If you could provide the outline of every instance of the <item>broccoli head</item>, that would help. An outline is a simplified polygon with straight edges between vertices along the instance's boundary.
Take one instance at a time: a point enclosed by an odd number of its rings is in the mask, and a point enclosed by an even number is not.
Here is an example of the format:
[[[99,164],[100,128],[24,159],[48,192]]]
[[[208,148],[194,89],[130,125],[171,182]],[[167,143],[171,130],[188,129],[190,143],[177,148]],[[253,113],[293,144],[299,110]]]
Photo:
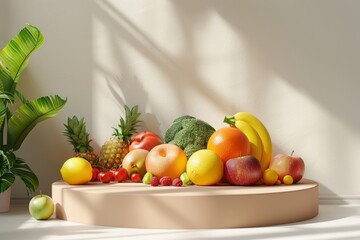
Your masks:
[[[207,147],[207,143],[210,137],[215,130],[213,127],[204,121],[188,115],[184,115],[174,120],[172,124],[165,133],[164,139],[165,143],[171,143],[176,145],[183,149],[186,154],[188,158],[195,152],[201,149],[205,149]]]

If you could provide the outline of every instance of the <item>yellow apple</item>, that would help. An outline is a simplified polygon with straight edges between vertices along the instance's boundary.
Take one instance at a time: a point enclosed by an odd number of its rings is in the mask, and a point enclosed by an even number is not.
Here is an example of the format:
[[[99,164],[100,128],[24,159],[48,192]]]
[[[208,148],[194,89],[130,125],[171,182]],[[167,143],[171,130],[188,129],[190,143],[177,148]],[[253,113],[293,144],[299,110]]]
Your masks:
[[[148,151],[144,149],[135,149],[126,154],[122,162],[122,167],[126,169],[128,173],[129,177],[130,176],[134,173],[140,173],[143,177],[146,172],[145,164],[145,160],[149,152],[150,151]]]

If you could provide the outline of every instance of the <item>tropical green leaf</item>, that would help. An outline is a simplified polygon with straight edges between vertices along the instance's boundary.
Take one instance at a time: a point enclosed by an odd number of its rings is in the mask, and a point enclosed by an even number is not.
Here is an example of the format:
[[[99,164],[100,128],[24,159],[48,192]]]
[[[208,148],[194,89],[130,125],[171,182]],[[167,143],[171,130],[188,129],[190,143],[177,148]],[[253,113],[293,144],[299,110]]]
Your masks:
[[[15,99],[13,94],[9,92],[1,91],[0,94],[0,99],[5,99],[12,103],[13,103]],[[3,102],[5,102],[4,100]]]
[[[18,81],[20,76],[23,71],[28,65],[30,56],[32,52],[33,52],[42,46],[44,38],[40,30],[35,27],[31,25],[28,25],[20,31],[5,47],[0,53],[0,80],[2,81],[4,90],[8,92],[14,93]]]
[[[16,90],[15,91],[15,95],[19,98],[22,103],[23,104],[29,102],[22,93]]]
[[[15,151],[19,149],[22,143],[31,130],[39,123],[47,119],[55,116],[64,106],[67,100],[56,95],[54,96],[50,96],[42,97],[30,102],[28,102],[20,106],[9,119],[7,128],[7,148]]]
[[[13,152],[5,152],[2,150],[0,150],[0,177],[1,177],[5,174],[9,172],[15,163],[16,159],[16,157]]]
[[[4,136],[3,131],[4,133],[3,129],[4,131],[5,120],[7,115],[8,109],[6,108],[5,101],[1,101],[1,98],[0,101],[0,146],[3,146]]]
[[[39,181],[36,175],[35,174],[24,160],[20,158],[16,158],[15,164],[14,165],[11,171],[14,175],[20,177],[20,178],[23,182],[25,185],[27,189],[30,194],[34,193],[38,188],[39,184]]]
[[[6,115],[6,114],[8,110],[6,107],[4,102],[2,101],[0,101],[0,127],[3,126],[3,123],[5,119]]]
[[[15,179],[15,175],[13,173],[9,172],[10,173],[7,173],[2,176],[1,175],[0,182],[0,193],[3,192],[4,192],[14,183]]]
[[[1,80],[0,83],[0,133],[4,133],[3,132],[4,121],[6,116],[7,111],[6,104],[7,101],[5,100],[9,100],[7,95],[3,93],[3,85]],[[1,135],[0,138],[0,145],[2,146],[3,135]]]

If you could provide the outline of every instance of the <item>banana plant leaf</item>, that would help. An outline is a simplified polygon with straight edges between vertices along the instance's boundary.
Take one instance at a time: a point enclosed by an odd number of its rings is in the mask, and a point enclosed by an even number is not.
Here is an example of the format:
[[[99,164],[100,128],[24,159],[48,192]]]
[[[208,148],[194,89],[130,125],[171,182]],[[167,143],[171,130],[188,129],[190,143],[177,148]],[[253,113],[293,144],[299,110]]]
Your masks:
[[[3,133],[3,128],[6,115],[7,111],[6,104],[6,99],[10,101],[8,94],[6,94],[3,90],[3,85],[1,80],[0,82],[0,133]],[[3,144],[3,137],[1,134],[0,139],[0,146],[4,145]]]
[[[6,107],[4,102],[0,101],[0,129],[2,128],[4,123],[7,112],[8,109]],[[0,138],[0,143],[1,143],[2,143],[2,139],[0,135],[1,140]],[[2,130],[0,131],[1,133],[2,131]],[[3,145],[1,144],[0,145]]]
[[[52,96],[41,97],[31,102],[27,102],[19,107],[10,118],[8,122],[7,129],[7,149],[11,149],[14,151],[18,150],[26,137],[35,126],[39,123],[47,119],[54,117],[64,106],[67,100],[56,95]]]
[[[24,160],[20,158],[16,158],[16,160],[12,168],[11,172],[16,176],[20,177],[21,181],[22,180],[30,194],[34,193],[38,188],[39,184],[39,180],[35,174],[29,166]]]
[[[14,93],[18,81],[21,74],[28,65],[30,55],[36,50],[41,47],[44,41],[44,37],[40,30],[35,27],[31,25],[28,25],[20,31],[5,47],[0,53],[0,79],[3,85],[3,90],[12,93]]]
[[[63,108],[67,100],[60,97],[58,95],[41,97],[33,101],[28,101],[22,93],[16,90],[17,84],[22,73],[29,64],[29,59],[31,54],[42,46],[44,39],[43,35],[39,29],[31,25],[27,25],[1,50],[0,55],[0,193],[11,187],[17,175],[23,181],[29,193],[34,193],[40,184],[37,177],[26,162],[22,159],[17,157],[14,152],[20,148],[23,142],[32,129],[39,123],[49,118],[56,116],[59,111]],[[15,103],[16,96],[22,102],[19,106],[13,113],[8,105]]]

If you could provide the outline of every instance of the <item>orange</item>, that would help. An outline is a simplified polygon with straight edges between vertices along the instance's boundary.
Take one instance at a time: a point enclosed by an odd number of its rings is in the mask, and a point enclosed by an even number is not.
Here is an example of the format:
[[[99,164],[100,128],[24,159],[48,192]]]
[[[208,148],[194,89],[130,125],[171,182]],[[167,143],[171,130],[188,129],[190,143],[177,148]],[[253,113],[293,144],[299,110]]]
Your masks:
[[[248,155],[250,155],[250,143],[248,139],[244,133],[238,129],[234,127],[224,127],[215,131],[210,137],[207,145],[207,149],[214,151],[221,159],[225,163],[230,159]]]
[[[222,179],[223,175],[223,163],[219,156],[215,152],[211,150],[206,149],[202,149],[192,154],[189,159],[186,166],[186,172],[191,182],[197,185],[213,185],[217,183]]]

